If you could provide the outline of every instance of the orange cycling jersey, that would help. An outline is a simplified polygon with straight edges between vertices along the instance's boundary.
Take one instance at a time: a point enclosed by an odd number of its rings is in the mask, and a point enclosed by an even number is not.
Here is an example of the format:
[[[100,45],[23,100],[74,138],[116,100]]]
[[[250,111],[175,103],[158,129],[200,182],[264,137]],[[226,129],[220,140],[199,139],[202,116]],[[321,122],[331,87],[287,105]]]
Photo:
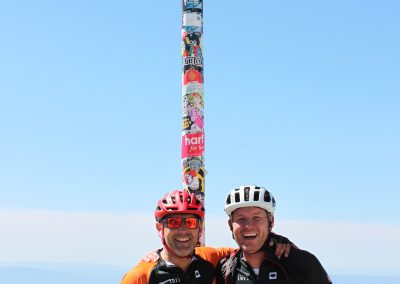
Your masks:
[[[201,284],[199,283],[208,284],[215,283],[214,277],[215,273],[215,268],[221,259],[230,254],[234,250],[231,248],[196,247],[193,260],[186,273],[181,269],[175,266],[170,266],[160,257],[157,262],[141,262],[133,268],[127,273],[125,275],[120,284],[140,284],[171,283],[194,284]]]

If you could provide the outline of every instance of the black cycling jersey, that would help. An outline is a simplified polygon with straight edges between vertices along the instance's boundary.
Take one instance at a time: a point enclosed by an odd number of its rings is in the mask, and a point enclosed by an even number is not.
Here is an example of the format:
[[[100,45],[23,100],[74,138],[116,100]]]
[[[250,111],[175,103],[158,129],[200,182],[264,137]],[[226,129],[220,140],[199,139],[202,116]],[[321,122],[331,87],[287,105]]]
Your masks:
[[[215,271],[215,266],[221,258],[218,251],[214,248],[202,247],[203,249],[196,248],[195,253],[192,258],[192,261],[186,272],[174,265],[170,265],[161,257],[160,252],[162,250],[158,250],[159,257],[157,261],[147,262],[141,262],[130,270],[129,272],[125,274],[120,284],[173,284],[177,283],[184,284],[208,284],[215,283],[214,277]],[[224,249],[220,249],[223,255],[227,255]],[[204,256],[208,261],[203,258]]]
[[[233,283],[242,284],[264,283],[287,284],[327,284],[331,283],[330,279],[322,266],[316,257],[310,253],[303,250],[292,248],[288,258],[283,257],[279,260],[270,248],[264,247],[265,257],[259,269],[258,276],[253,270],[248,263],[244,260],[242,252],[240,250],[221,260],[216,272],[216,280],[217,284]]]
[[[149,279],[149,284],[169,283],[196,284],[208,283],[212,283],[214,275],[215,269],[211,263],[203,259],[198,256],[195,256],[186,273],[181,268],[174,266],[168,266],[162,258],[160,258],[157,264],[153,268],[150,274]]]

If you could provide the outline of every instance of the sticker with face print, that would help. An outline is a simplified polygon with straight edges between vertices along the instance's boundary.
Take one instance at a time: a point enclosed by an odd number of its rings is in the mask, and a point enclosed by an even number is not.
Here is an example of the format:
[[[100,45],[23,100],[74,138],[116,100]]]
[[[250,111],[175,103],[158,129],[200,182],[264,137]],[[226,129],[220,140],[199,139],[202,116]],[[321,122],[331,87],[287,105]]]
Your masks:
[[[188,167],[183,170],[183,178],[184,186],[189,192],[194,193],[197,195],[199,194],[203,195],[204,193],[204,178],[206,173],[204,169],[202,168],[197,169],[199,170],[192,170]]]
[[[197,32],[189,32],[191,33],[184,32],[182,36],[182,56],[185,57],[192,56],[197,58],[202,57],[202,50],[201,33]]]
[[[196,93],[192,93],[183,96],[182,103],[182,130],[186,133],[193,133],[191,134],[197,133],[204,132],[204,107],[203,98],[202,94]]]
[[[190,129],[190,133],[195,133],[204,132],[204,125],[203,114],[197,109],[193,108],[191,109],[190,110],[190,117],[192,124]]]
[[[195,109],[203,110],[204,109],[204,105],[203,96],[201,93],[192,93],[190,94],[189,95],[189,103],[192,108],[197,108]]]
[[[182,168],[187,168],[190,170],[194,170],[198,171],[199,169],[203,167],[202,157],[190,157],[182,160]]]

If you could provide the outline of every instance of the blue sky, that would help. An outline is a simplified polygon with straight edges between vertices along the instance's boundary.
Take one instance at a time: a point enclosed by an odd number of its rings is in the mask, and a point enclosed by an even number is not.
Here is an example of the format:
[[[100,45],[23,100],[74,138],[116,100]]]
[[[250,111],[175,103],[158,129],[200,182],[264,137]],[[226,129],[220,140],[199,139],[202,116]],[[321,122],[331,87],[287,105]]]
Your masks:
[[[204,2],[204,62],[206,157],[206,203],[208,214],[224,220],[223,199],[232,187],[247,183],[263,185],[270,189],[277,199],[277,225],[282,220],[284,232],[293,240],[302,242],[324,260],[328,270],[346,271],[326,247],[335,243],[307,242],[313,235],[292,228],[293,220],[323,227],[331,225],[343,230],[360,226],[363,230],[338,231],[334,238],[366,238],[365,248],[349,242],[362,260],[371,235],[377,227],[381,229],[383,247],[387,246],[385,239],[400,235],[399,189],[400,155],[400,76],[399,3],[395,1],[267,1],[237,2],[220,0]],[[106,224],[136,224],[136,216],[151,216],[156,200],[166,192],[181,186],[180,154],[181,132],[181,1],[4,1],[0,6],[0,179],[0,216],[11,230],[2,239],[9,241],[10,254],[3,257],[0,261],[95,262],[95,258],[64,257],[50,252],[43,259],[36,252],[12,257],[11,249],[29,241],[21,237],[18,244],[13,235],[24,231],[30,215],[34,224],[43,224],[42,237],[50,234],[55,223],[73,230],[74,215],[88,214],[98,221],[105,216],[115,221]],[[156,239],[143,247],[140,238],[128,229],[123,239],[134,238],[132,251],[119,251],[121,258],[104,258],[99,263],[129,266],[147,249],[159,245]],[[207,242],[221,244],[230,238],[229,232],[221,229],[224,239],[207,238]],[[83,247],[91,241],[89,237],[74,240]],[[103,242],[123,243],[115,234]],[[141,224],[149,235],[155,233],[153,226]],[[392,274],[396,267],[388,269],[375,272]],[[68,215],[58,220],[51,218]]]

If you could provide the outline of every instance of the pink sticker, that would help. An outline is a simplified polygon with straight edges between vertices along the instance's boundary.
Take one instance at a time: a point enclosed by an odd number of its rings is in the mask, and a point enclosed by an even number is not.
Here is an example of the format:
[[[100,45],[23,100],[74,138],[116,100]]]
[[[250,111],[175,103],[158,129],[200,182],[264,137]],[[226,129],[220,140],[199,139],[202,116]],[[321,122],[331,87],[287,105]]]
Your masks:
[[[192,109],[190,113],[192,122],[194,122],[202,131],[204,128],[204,122],[202,118],[199,114],[197,109]]]
[[[183,136],[182,137],[182,158],[198,156],[202,156],[204,152],[204,133],[195,133],[193,134],[187,134]]]

